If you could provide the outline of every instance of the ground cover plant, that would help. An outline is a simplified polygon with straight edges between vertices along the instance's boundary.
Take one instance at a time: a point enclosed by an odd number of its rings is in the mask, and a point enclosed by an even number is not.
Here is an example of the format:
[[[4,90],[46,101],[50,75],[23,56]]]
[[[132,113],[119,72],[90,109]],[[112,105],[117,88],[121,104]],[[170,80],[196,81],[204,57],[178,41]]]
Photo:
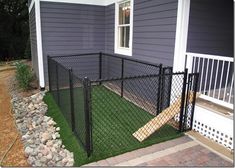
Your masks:
[[[19,86],[21,89],[25,90],[29,89],[30,85],[30,83],[33,79],[33,73],[30,68],[30,66],[21,62],[18,62],[14,65],[16,65],[16,78],[18,82]]]

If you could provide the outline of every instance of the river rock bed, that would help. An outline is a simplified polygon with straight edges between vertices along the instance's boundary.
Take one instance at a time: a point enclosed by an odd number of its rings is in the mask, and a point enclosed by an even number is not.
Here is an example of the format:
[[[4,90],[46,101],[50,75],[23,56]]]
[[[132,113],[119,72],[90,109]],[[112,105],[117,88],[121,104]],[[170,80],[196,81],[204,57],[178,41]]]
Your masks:
[[[16,120],[16,124],[17,128],[21,134],[26,156],[29,164],[33,166],[51,166],[49,167],[58,166],[73,166],[74,162],[74,157],[72,153],[65,149],[60,138],[60,133],[59,135],[60,128],[56,127],[56,123],[54,122],[52,118],[45,115],[47,111],[47,105],[43,102],[43,98],[46,92],[40,92],[36,94],[29,97],[25,97],[23,98],[13,93],[11,102],[14,116]]]

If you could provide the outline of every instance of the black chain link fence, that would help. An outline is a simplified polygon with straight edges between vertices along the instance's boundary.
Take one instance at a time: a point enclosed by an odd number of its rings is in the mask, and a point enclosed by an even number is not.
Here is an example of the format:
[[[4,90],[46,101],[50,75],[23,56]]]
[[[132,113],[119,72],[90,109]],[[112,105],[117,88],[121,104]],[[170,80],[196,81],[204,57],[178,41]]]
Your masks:
[[[48,61],[49,85],[50,91],[68,122],[77,138],[88,154],[100,159],[105,158],[163,141],[174,138],[180,135],[180,132],[191,129],[192,117],[194,109],[198,77],[198,74],[190,74],[187,80],[187,71],[180,73],[173,73],[171,67],[164,67],[160,64],[154,64],[129,58],[102,53],[93,53],[89,54],[48,57]],[[150,136],[142,142],[136,140],[144,137],[141,133],[134,135],[141,129]]]

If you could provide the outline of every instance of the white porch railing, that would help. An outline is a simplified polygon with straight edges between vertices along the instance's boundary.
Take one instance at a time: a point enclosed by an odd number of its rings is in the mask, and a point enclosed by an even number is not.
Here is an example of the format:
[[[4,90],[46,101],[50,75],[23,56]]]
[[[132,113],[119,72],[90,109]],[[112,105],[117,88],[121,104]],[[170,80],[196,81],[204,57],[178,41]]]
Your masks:
[[[234,63],[233,58],[229,57],[220,56],[194,53],[187,53],[186,62],[186,69],[187,67],[190,73],[198,72],[200,73],[199,80],[199,92],[201,93],[201,97],[207,100],[212,101],[216,103],[232,109],[233,109],[234,91],[234,86],[233,88],[234,82]]]

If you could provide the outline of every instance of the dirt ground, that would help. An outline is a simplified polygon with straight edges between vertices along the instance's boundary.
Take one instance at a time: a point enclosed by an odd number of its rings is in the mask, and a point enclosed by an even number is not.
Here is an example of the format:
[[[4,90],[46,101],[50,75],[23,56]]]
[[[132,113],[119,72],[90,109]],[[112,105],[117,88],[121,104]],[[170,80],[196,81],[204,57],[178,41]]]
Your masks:
[[[10,97],[8,89],[9,84],[10,85],[9,80],[14,74],[14,70],[3,70],[5,71],[0,71],[0,162],[5,154],[13,143],[15,141],[14,145],[12,147],[5,157],[0,166],[16,166],[14,167],[23,166],[29,166],[25,157],[23,149],[23,145],[21,141],[21,137],[17,130],[15,125],[15,121],[11,111]]]

